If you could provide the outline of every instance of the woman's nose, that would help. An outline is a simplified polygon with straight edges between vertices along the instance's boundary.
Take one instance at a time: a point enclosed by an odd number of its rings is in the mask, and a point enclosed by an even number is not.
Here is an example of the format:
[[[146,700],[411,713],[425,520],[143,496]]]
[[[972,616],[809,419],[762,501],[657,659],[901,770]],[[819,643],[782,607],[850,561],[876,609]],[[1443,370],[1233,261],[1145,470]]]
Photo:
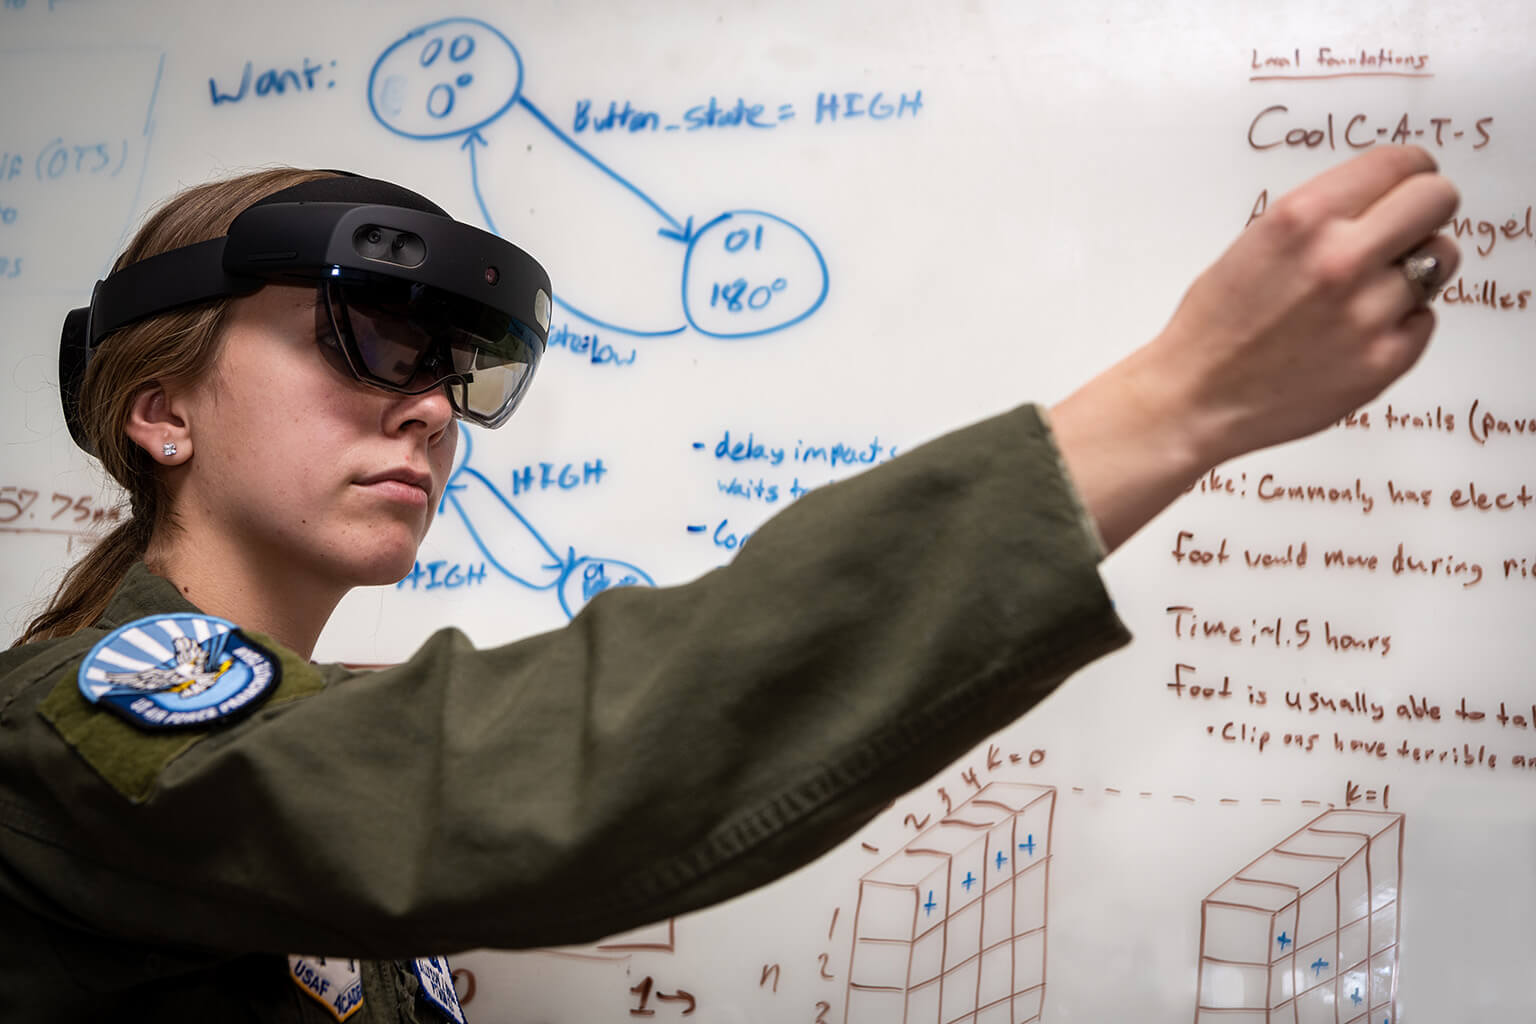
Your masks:
[[[396,433],[408,431],[414,428],[422,430],[434,442],[453,421],[454,412],[446,391],[446,386],[439,386],[416,395],[400,395],[390,405],[386,412],[384,427],[387,433]]]

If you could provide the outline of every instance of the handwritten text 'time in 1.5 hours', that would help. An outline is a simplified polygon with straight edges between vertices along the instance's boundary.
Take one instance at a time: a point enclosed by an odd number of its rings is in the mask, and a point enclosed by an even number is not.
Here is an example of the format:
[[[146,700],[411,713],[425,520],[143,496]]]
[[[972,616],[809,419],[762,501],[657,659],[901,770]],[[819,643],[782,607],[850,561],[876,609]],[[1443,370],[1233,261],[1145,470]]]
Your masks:
[[[609,100],[606,104],[590,99],[577,99],[571,121],[572,134],[612,132],[630,134],[730,129],[771,130],[800,120],[800,109],[792,102],[759,102],[740,97],[724,100],[712,95],[706,100],[683,109],[678,115],[665,114],[629,100]],[[911,90],[819,92],[809,108],[813,112],[808,122],[817,126],[858,121],[897,121],[917,118],[924,106],[922,89]]]
[[[1164,610],[1176,638],[1218,643],[1226,647],[1239,647],[1302,650],[1312,646],[1343,654],[1366,654],[1382,657],[1390,655],[1392,648],[1391,634],[1368,632],[1327,619],[1243,616],[1224,615],[1213,616],[1188,604],[1173,604]]]

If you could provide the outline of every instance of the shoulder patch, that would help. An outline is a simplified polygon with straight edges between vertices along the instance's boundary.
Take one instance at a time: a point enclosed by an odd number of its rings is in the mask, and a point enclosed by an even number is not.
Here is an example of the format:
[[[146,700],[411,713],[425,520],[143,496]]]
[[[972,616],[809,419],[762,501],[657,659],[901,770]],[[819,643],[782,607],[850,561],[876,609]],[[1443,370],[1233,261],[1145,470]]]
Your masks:
[[[364,1003],[363,984],[356,960],[340,958],[290,956],[288,958],[291,979],[304,993],[318,1002],[338,1021],[347,1021]]]
[[[429,958],[418,958],[413,961],[412,966],[421,985],[421,996],[440,1013],[456,1024],[466,1024],[466,1020],[454,987],[451,969],[446,957],[438,956]]]
[[[216,720],[202,728],[150,730],[129,722],[119,715],[103,711],[103,704],[89,701],[80,690],[78,664],[70,662],[48,678],[49,691],[38,707],[38,714],[51,724],[60,737],[110,785],[128,799],[136,803],[148,799],[162,770],[186,751],[230,722]],[[318,694],[327,687],[324,673],[297,655],[261,634],[245,634],[245,639],[260,650],[272,652],[280,668],[275,692],[255,702],[267,710]]]
[[[279,660],[226,620],[190,612],[141,618],[118,628],[99,641],[81,662],[78,673],[78,688],[87,701],[109,710],[139,729],[155,731],[198,727],[247,714],[273,692],[282,678]]]

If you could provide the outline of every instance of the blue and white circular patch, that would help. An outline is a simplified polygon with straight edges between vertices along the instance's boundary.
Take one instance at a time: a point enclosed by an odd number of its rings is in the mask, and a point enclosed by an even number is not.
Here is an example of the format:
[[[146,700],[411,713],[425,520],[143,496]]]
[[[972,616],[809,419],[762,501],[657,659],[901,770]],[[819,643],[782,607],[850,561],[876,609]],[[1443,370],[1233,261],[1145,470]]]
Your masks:
[[[249,639],[232,623],[212,616],[181,613],[142,618],[116,629],[96,645],[80,664],[78,687],[87,700],[109,710],[145,730],[163,730],[204,726],[249,712],[275,689],[281,678],[280,664],[272,654]]]

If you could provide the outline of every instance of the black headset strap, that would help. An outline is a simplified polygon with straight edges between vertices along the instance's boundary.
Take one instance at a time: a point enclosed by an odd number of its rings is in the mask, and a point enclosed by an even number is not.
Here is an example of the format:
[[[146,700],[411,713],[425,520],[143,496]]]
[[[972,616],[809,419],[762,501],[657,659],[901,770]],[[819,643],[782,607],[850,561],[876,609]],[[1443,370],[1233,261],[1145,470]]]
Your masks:
[[[223,270],[223,254],[226,238],[220,237],[159,254],[131,264],[112,274],[99,284],[93,297],[87,346],[93,348],[108,334],[135,321],[182,306],[234,295],[244,295],[258,290],[265,281],[259,278],[230,276]]]

